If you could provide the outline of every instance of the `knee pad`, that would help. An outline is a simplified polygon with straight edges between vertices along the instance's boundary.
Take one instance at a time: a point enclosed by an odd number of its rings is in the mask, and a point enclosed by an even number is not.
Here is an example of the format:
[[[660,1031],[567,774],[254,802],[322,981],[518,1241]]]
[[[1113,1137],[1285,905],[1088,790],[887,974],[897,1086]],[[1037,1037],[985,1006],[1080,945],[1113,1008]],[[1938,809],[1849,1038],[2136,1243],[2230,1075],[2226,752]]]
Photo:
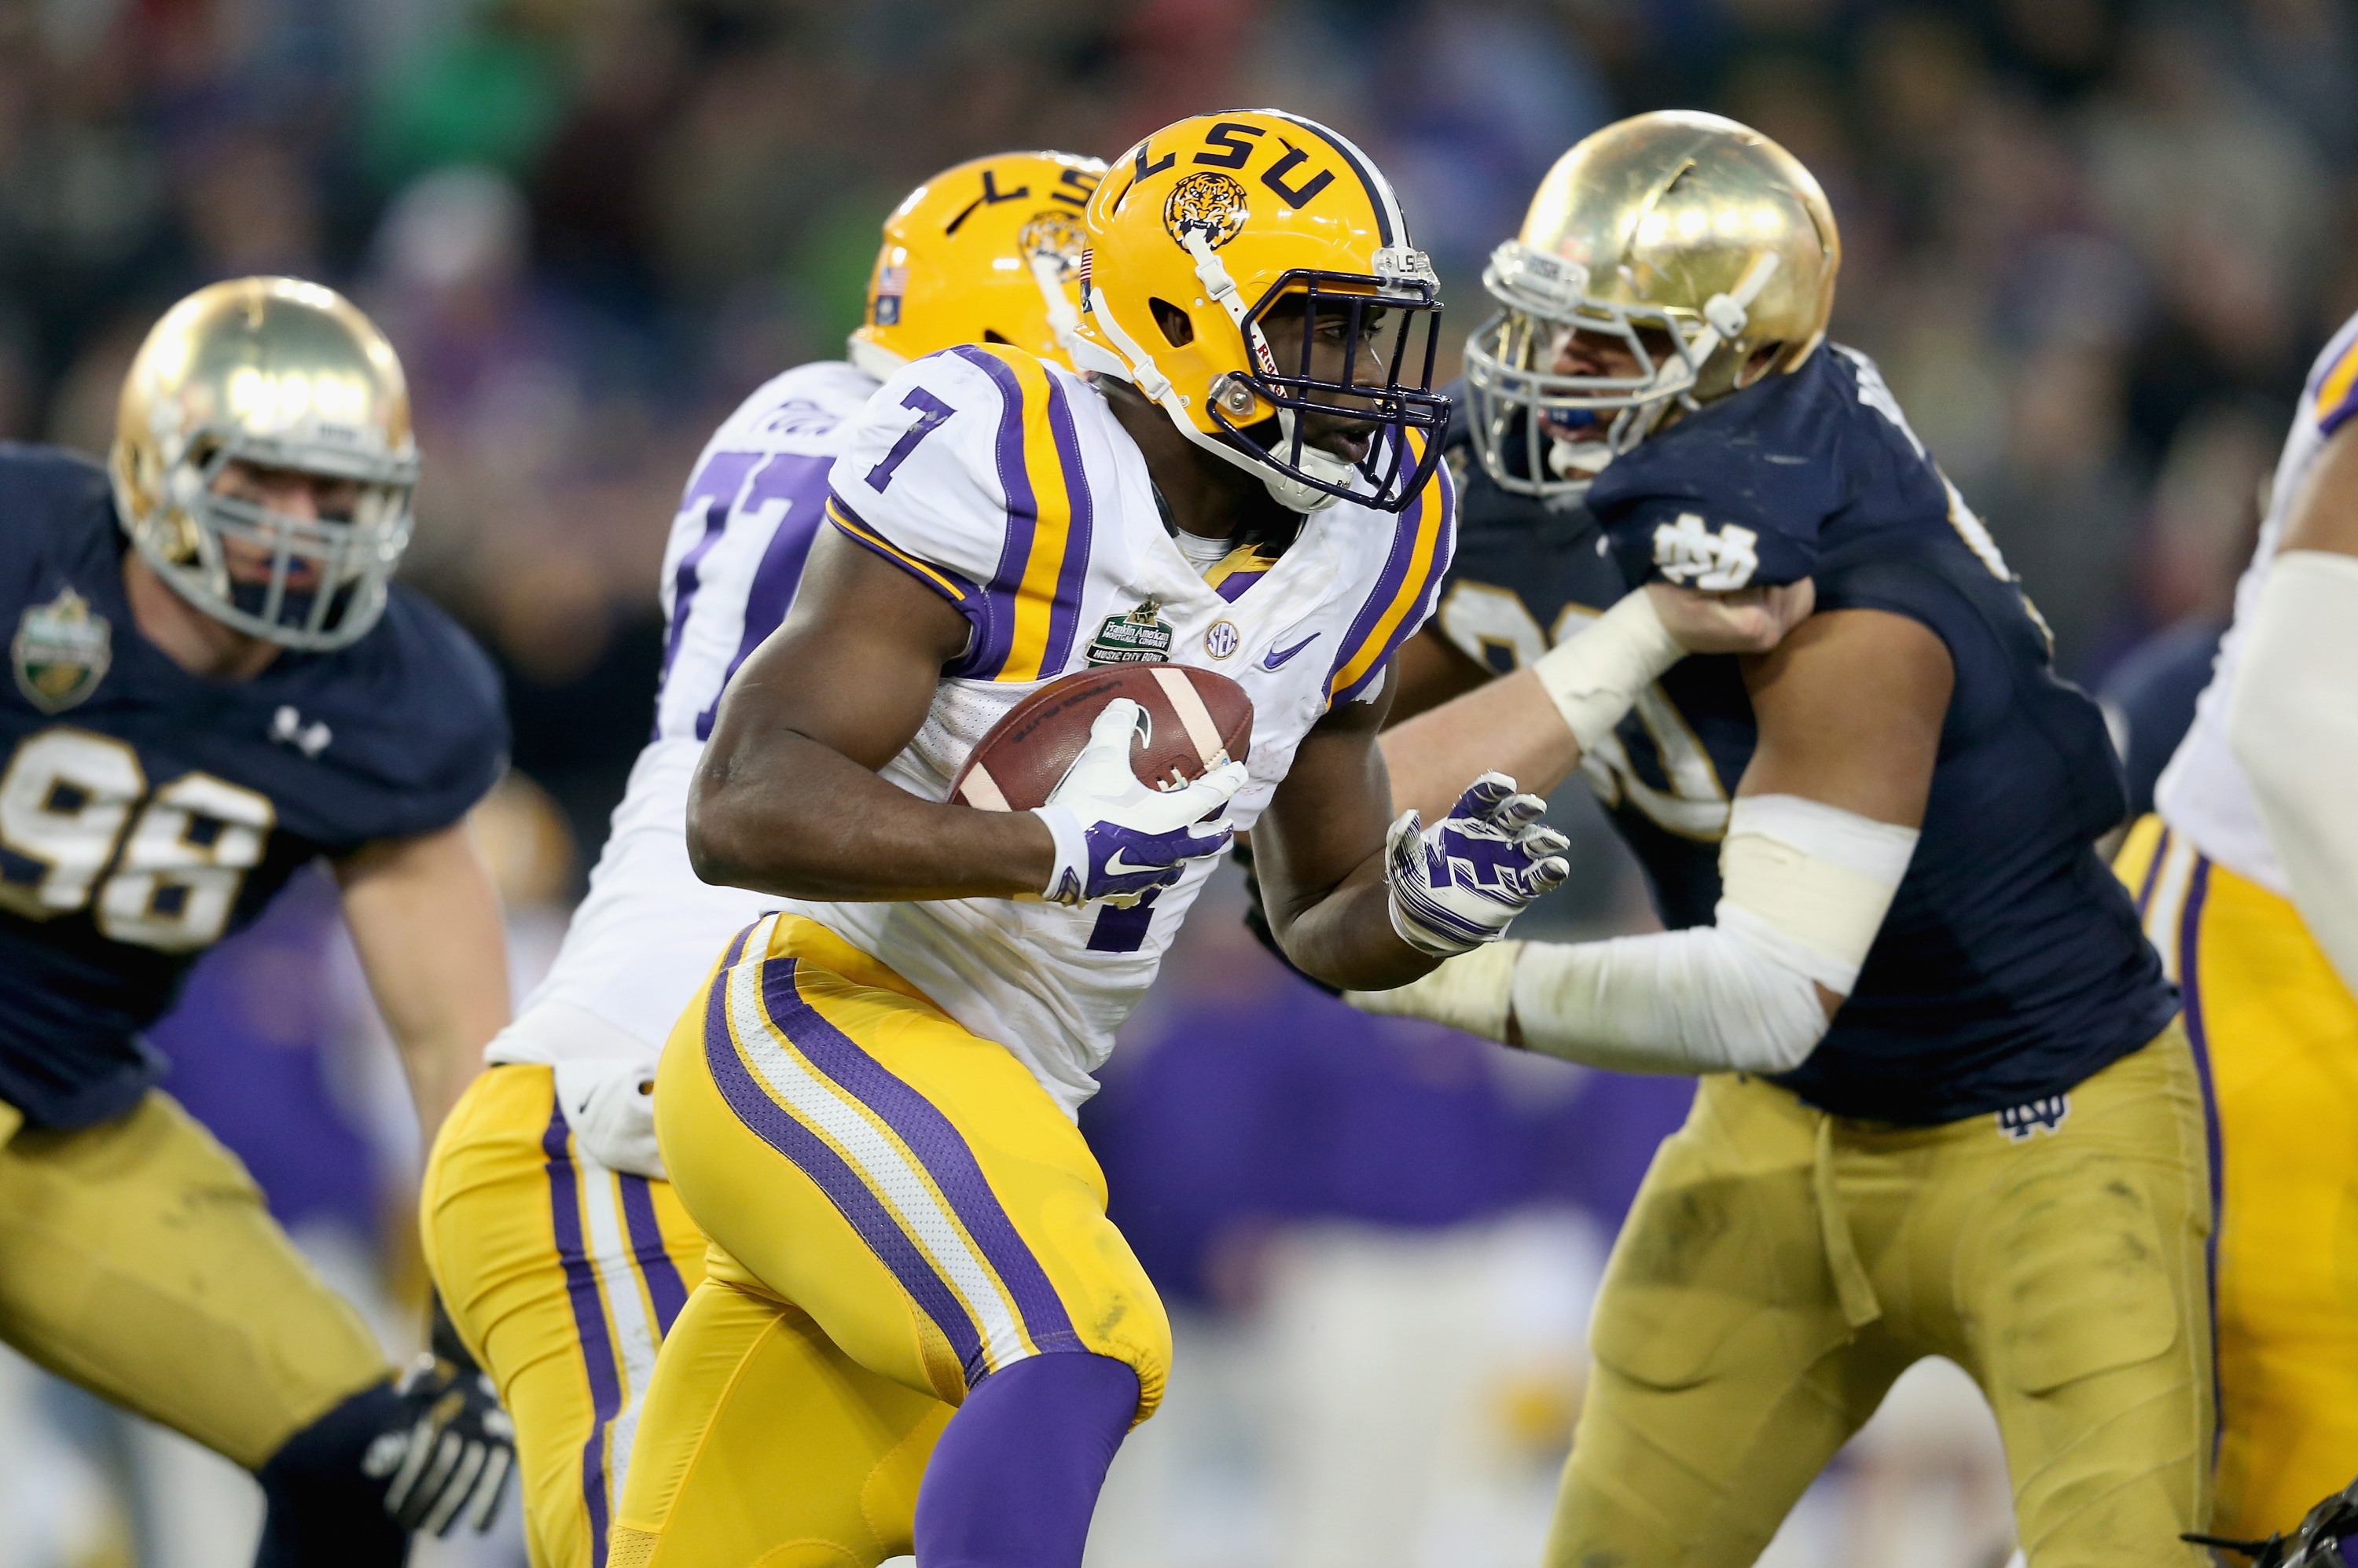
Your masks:
[[[352,1395],[288,1438],[256,1474],[266,1500],[266,1515],[254,1568],[401,1568],[408,1554],[408,1533],[384,1511],[385,1479],[367,1476],[363,1463],[373,1443],[396,1419],[399,1405],[393,1385],[386,1381]]]

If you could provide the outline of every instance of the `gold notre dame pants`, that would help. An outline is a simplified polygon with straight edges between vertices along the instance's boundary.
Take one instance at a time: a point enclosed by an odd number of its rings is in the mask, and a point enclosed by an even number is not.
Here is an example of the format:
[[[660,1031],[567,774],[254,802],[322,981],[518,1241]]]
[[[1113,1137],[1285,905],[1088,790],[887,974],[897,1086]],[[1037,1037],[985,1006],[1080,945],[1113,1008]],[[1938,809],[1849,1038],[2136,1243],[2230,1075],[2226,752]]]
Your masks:
[[[1158,1297],[1106,1211],[1103,1176],[1073,1122],[1005,1048],[968,1033],[891,970],[807,920],[773,915],[741,934],[670,1038],[656,1082],[656,1122],[665,1159],[683,1198],[712,1240],[707,1282],[695,1292],[658,1360],[614,1534],[612,1568],[862,1568],[909,1549],[916,1491],[936,1439],[968,1388],[998,1368],[1034,1354],[1087,1351],[1124,1361],[1140,1376],[1142,1420],[1160,1399],[1170,1362],[1170,1329]],[[795,1511],[791,1521],[758,1514],[750,1498]]]
[[[2212,1424],[2211,1344],[2203,1264],[2210,1213],[2201,1097],[2185,1036],[2175,1023],[2158,1040],[2026,1115],[1981,1116],[1931,1128],[1899,1128],[1829,1117],[1758,1078],[1705,1077],[1687,1123],[1660,1149],[1612,1255],[1592,1323],[1595,1369],[1559,1498],[1546,1561],[1554,1568],[1736,1568],[1755,1562],[1800,1494],[1914,1360],[1945,1355],[1972,1374],[1995,1410],[2007,1454],[2020,1540],[2034,1568],[2104,1568],[2204,1561],[2176,1536],[2207,1523]]]
[[[26,1128],[15,1108],[0,1104],[0,1340],[61,1377],[185,1435],[250,1469],[258,1469],[290,1437],[350,1396],[393,1375],[372,1333],[353,1308],[327,1287],[268,1214],[262,1194],[242,1163],[166,1094],[151,1091],[131,1112],[108,1122],[70,1131]]]
[[[427,1161],[420,1213],[425,1258],[453,1323],[494,1381],[515,1426],[528,1550],[535,1568],[604,1568],[613,1504],[620,1494],[656,1350],[702,1275],[705,1241],[666,1183],[608,1169],[579,1147],[556,1096],[551,1067],[511,1064],[489,1068],[474,1081],[446,1120]]]
[[[2358,1475],[2358,1007],[2288,901],[2212,861],[2151,816],[2136,826],[2115,865],[2137,897],[2147,932],[2184,996],[2186,1024],[2215,1103],[2217,1343],[2220,1410],[2216,1533],[2243,1539],[2291,1530],[2312,1505]]]

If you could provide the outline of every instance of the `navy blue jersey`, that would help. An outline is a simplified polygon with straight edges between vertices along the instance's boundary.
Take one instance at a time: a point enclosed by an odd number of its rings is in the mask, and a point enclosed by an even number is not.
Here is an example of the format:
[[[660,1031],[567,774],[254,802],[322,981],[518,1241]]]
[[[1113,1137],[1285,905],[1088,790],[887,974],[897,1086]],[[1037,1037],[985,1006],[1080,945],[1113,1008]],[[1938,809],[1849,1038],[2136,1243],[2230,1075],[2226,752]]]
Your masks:
[[[2193,725],[2199,696],[2212,682],[2225,626],[2206,619],[2191,619],[2169,626],[2138,644],[2106,676],[2098,691],[2125,766],[2129,814],[2135,817],[2153,811],[2157,781]]]
[[[1695,412],[1607,466],[1581,506],[1554,511],[1502,492],[1475,467],[1462,488],[1459,546],[1437,620],[1453,643],[1503,671],[1531,658],[1641,582],[1656,576],[1714,588],[1815,577],[1819,609],[1869,608],[1908,616],[1941,636],[1956,676],[1918,849],[1852,995],[1809,1060],[1778,1081],[1830,1112],[1897,1123],[1929,1124],[2010,1108],[2066,1089],[2155,1036],[2177,1007],[2125,892],[2093,848],[2125,811],[2121,771],[2096,704],[2053,674],[2045,631],[1983,528],[1925,453],[1869,361],[1831,346],[1802,367]],[[1692,657],[1674,667],[1583,765],[1650,875],[1658,912],[1673,929],[1712,923],[1719,891],[1717,859],[1731,793],[1750,761],[1758,733],[1736,658]]]
[[[503,766],[507,730],[495,670],[465,633],[418,595],[396,586],[381,622],[353,645],[330,654],[282,653],[253,680],[217,682],[188,674],[138,633],[124,593],[121,536],[103,470],[82,458],[56,449],[0,444],[0,610],[11,629],[12,675],[0,697],[0,1098],[38,1126],[84,1126],[129,1109],[162,1068],[140,1033],[168,1008],[199,953],[252,921],[301,864],[449,825],[483,795]]]

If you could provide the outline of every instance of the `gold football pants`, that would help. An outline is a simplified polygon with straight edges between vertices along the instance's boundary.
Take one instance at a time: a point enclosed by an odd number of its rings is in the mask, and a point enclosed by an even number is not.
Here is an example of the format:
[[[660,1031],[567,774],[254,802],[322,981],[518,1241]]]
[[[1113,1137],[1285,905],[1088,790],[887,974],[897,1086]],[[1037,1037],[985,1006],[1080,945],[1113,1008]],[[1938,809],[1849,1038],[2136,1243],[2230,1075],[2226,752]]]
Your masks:
[[[486,1069],[450,1112],[429,1156],[421,1199],[422,1238],[427,1265],[455,1325],[493,1380],[515,1426],[528,1550],[535,1568],[604,1568],[610,1526],[659,1344],[703,1274],[704,1240],[667,1184],[607,1169],[578,1147],[557,1098],[551,1067],[511,1064]]]
[[[679,1193],[713,1241],[707,1282],[697,1291],[659,1358],[615,1532],[613,1568],[864,1568],[908,1549],[917,1487],[934,1443],[968,1388],[999,1368],[1036,1353],[1089,1351],[1125,1362],[1141,1379],[1141,1420],[1160,1399],[1169,1367],[1170,1330],[1161,1304],[1126,1242],[1106,1217],[1103,1177],[1075,1125],[1006,1049],[967,1032],[892,971],[808,920],[773,915],[741,935],[669,1040],[655,1087],[658,1136]],[[795,1509],[791,1524],[755,1516],[748,1492]]]
[[[2019,1535],[2033,1568],[2106,1568],[2204,1561],[2176,1537],[2208,1521],[2212,1372],[2203,1260],[2210,1213],[2201,1095],[2186,1039],[2175,1023],[2156,1041],[2024,1116],[1979,1116],[1932,1128],[1900,1128],[1829,1117],[1767,1082],[1734,1075],[1704,1077],[1688,1122],[1660,1149],[1612,1255],[1592,1323],[1595,1370],[1560,1495],[1546,1561],[1554,1568],[1736,1568],[1755,1562],[1796,1499],[1907,1367],[1930,1354],[1950,1357],[1973,1375],[1995,1410],[2007,1454]]]
[[[71,1131],[25,1128],[14,1108],[0,1105],[0,1339],[59,1376],[179,1433],[250,1469],[258,1469],[287,1439],[349,1397],[392,1376],[392,1369],[359,1314],[325,1284],[268,1214],[262,1194],[241,1162],[166,1094],[152,1090],[133,1110],[115,1119]]]
[[[2138,898],[2147,930],[2183,993],[2187,1027],[2214,1098],[2218,1141],[2213,1150],[2220,1218],[2216,1249],[2220,1412],[2216,1533],[2245,1539],[2292,1530],[2310,1506],[2358,1476],[2358,1008],[2288,901],[2212,862],[2150,816],[2135,827],[2115,864]]]

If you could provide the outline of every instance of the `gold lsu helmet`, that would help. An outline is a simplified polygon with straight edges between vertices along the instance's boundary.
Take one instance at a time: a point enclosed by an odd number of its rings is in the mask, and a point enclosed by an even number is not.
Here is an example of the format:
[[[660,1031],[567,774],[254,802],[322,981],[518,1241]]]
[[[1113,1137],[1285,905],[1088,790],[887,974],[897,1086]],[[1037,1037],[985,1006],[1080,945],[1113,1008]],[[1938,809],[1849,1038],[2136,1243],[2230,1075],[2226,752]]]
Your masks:
[[[1077,282],[1086,239],[1082,214],[1106,168],[1102,161],[1058,152],[1017,152],[974,159],[945,171],[914,189],[889,216],[870,282],[863,324],[850,335],[850,361],[881,381],[914,359],[961,343],[1002,342],[1070,364],[1066,341],[1076,321]]]
[[[318,652],[342,647],[364,634],[383,613],[389,582],[411,535],[410,498],[419,471],[404,372],[390,344],[367,317],[332,289],[289,277],[254,276],[210,285],[174,305],[148,333],[124,383],[109,466],[119,522],[149,565],[187,600],[239,631],[290,648]],[[254,502],[212,493],[214,481],[232,460],[356,483],[358,494],[350,517],[300,518],[269,511]]]
[[[1259,477],[1280,504],[1304,513],[1346,497],[1388,511],[1401,511],[1421,493],[1438,460],[1448,402],[1430,388],[1440,309],[1434,271],[1412,242],[1394,191],[1364,154],[1333,130],[1281,111],[1248,110],[1194,116],[1152,134],[1119,159],[1090,201],[1076,365],[1128,382],[1163,409],[1184,438]],[[1366,458],[1356,463],[1304,441],[1303,415],[1378,425]],[[1348,348],[1341,375],[1324,379],[1313,373],[1311,324],[1331,311],[1343,317]],[[1306,312],[1298,363],[1280,366],[1263,327],[1277,309]]]
[[[1465,351],[1470,420],[1476,455],[1505,490],[1549,498],[1577,496],[1605,465],[1682,411],[1692,411],[1768,375],[1797,370],[1824,338],[1840,259],[1840,239],[1827,199],[1810,171],[1773,140],[1735,121],[1699,112],[1666,111],[1636,115],[1598,131],[1567,151],[1539,186],[1520,235],[1496,248],[1482,280],[1501,308],[1475,331]],[[1607,336],[1634,353],[1638,373],[1628,377],[1556,374],[1557,359],[1574,331]]]

